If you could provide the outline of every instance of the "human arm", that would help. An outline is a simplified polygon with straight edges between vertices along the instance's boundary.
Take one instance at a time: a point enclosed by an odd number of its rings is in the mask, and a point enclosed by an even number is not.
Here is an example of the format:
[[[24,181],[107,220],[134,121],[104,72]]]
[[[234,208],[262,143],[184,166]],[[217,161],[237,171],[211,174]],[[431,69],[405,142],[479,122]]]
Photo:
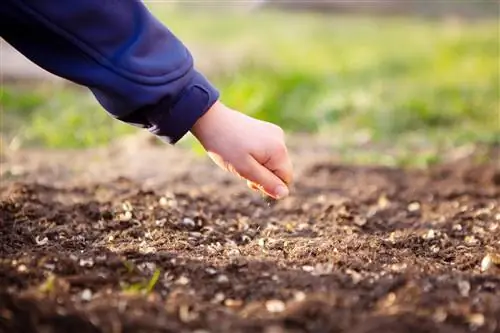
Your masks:
[[[291,168],[282,133],[278,131],[277,126],[251,118],[228,108],[219,101],[219,91],[193,66],[193,59],[187,48],[162,24],[154,17],[140,1],[132,0],[109,1],[101,0],[71,1],[43,0],[4,0],[0,5],[0,32],[3,38],[38,65],[54,74],[89,88],[106,111],[115,118],[130,124],[145,128],[165,141],[175,143],[191,130],[218,165],[249,181],[251,187],[257,187],[275,198],[286,196],[285,191],[278,195],[275,190],[279,184],[285,185],[291,181]]]

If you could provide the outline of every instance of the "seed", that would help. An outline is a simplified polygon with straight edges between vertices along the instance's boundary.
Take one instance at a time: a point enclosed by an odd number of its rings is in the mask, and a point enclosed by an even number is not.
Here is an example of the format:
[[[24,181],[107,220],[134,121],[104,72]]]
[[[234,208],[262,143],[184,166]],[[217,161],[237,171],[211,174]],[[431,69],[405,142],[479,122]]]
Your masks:
[[[229,281],[228,277],[225,275],[219,275],[217,278],[217,283],[222,283],[220,284],[226,283],[230,282]]]
[[[489,253],[482,259],[481,264],[481,270],[482,272],[486,272],[488,270],[494,265],[500,265],[500,255],[496,254],[493,254]]]
[[[176,282],[176,283],[181,285],[185,285],[189,284],[190,280],[190,279],[184,276],[180,276],[182,277],[179,277],[177,281]]]
[[[125,213],[121,214],[120,215],[119,220],[123,222],[127,222],[131,220],[133,216],[131,211],[126,211]]]
[[[81,294],[81,299],[85,301],[90,301],[92,297],[92,293],[91,290],[87,289],[85,289]]]
[[[226,299],[224,302],[225,306],[230,307],[239,307],[243,305],[243,301],[242,300],[230,299]]]
[[[283,312],[285,309],[285,304],[283,301],[279,300],[270,300],[266,302],[266,308],[268,312],[274,313]]]
[[[48,243],[48,239],[49,238],[45,237],[44,238],[40,240],[39,236],[36,236],[35,240],[37,244],[37,245],[42,246],[47,244]]]
[[[427,240],[431,240],[435,238],[435,231],[432,229],[431,229],[422,237]]]
[[[196,227],[194,226],[196,225],[193,219],[189,218],[184,218],[181,223],[183,225],[190,228]]]
[[[471,314],[468,318],[469,323],[475,326],[479,327],[484,325],[485,321],[485,319],[484,315],[480,313],[475,313],[477,314]]]
[[[468,245],[476,245],[479,241],[472,235],[468,236],[467,235],[464,239],[464,242]]]
[[[126,201],[122,204],[122,208],[125,212],[129,211],[127,212],[132,212],[133,210],[132,204],[128,201]]]
[[[314,267],[312,266],[306,265],[302,267],[302,271],[303,270],[306,272],[312,272],[314,271]]]
[[[414,212],[420,210],[421,206],[420,203],[416,202],[413,202],[409,204],[407,208],[409,212]]]
[[[470,283],[467,281],[463,280],[458,282],[458,286],[460,293],[462,297],[468,297],[471,287]]]
[[[303,301],[306,297],[306,294],[305,293],[301,291],[298,291],[294,293],[294,298],[295,300],[301,302],[299,301]]]
[[[159,200],[159,204],[162,206],[167,206],[168,202],[167,198],[163,197],[162,196]]]
[[[87,259],[80,259],[79,264],[80,266],[85,267],[93,267],[94,263],[93,259],[91,258]]]

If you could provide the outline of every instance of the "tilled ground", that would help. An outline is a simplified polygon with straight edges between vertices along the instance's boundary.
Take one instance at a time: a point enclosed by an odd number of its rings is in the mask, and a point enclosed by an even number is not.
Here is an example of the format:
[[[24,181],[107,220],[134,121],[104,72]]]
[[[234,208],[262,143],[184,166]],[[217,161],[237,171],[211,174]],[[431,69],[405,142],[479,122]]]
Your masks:
[[[0,332],[256,332],[274,333],[322,332],[379,333],[396,332],[500,332],[500,169],[494,156],[481,166],[468,160],[440,166],[427,171],[410,171],[380,167],[355,167],[326,162],[311,163],[298,178],[291,197],[269,206],[257,195],[241,189],[242,185],[229,181],[221,183],[207,171],[205,186],[195,186],[187,179],[173,179],[162,189],[147,189],[139,183],[126,178],[75,185],[53,185],[25,180],[3,181],[0,196]]]

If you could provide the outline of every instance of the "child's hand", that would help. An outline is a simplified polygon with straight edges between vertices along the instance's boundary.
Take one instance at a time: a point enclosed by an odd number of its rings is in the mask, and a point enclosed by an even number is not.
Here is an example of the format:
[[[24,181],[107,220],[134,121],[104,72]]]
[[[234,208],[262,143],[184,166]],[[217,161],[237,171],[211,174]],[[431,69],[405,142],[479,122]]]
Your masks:
[[[218,101],[208,112],[197,121],[191,130],[194,136],[198,139],[214,162],[220,167],[246,180],[249,186],[254,189],[259,189],[268,195],[276,199],[281,199],[289,194],[288,184],[292,182],[293,175],[292,166],[285,144],[284,134],[281,128],[273,124],[255,119],[227,107]]]

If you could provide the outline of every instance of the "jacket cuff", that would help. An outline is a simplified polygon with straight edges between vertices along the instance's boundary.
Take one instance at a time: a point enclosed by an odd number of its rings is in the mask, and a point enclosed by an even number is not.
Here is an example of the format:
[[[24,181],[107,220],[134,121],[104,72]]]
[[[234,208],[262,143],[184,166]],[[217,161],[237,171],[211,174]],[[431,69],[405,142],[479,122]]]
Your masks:
[[[177,99],[173,101],[168,98],[162,99],[150,113],[149,111],[148,120],[150,127],[147,129],[162,140],[172,144],[176,143],[191,129],[198,119],[206,113],[214,104],[219,99],[220,93],[201,73],[193,70],[193,77],[189,83],[184,88]]]

